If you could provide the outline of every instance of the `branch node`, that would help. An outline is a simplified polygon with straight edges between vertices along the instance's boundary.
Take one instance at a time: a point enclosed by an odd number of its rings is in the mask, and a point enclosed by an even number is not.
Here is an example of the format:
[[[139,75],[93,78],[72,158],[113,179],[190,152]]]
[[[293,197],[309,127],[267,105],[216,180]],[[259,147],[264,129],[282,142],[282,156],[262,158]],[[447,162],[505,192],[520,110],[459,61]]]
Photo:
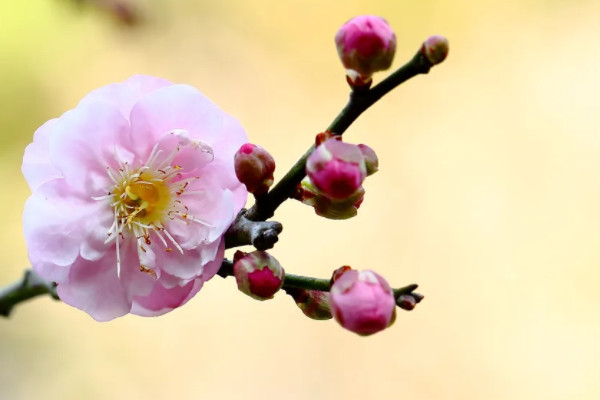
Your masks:
[[[259,250],[267,250],[273,248],[278,239],[278,235],[282,232],[283,228],[282,224],[276,221],[255,221],[251,220],[246,217],[247,210],[243,209],[238,215],[233,223],[228,230],[225,235],[226,248],[231,248],[246,245],[252,245]]]

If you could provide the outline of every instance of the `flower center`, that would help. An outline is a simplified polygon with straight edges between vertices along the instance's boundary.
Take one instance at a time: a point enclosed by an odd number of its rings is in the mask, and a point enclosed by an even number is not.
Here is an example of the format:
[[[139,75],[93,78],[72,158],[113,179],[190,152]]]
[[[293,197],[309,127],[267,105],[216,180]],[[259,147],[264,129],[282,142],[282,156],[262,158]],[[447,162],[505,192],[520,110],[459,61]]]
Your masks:
[[[113,192],[113,198],[117,204],[116,207],[120,209],[122,218],[125,218],[127,224],[131,224],[136,221],[144,225],[155,225],[159,223],[164,219],[167,210],[172,200],[169,186],[159,177],[149,172],[143,172],[140,174],[135,174],[116,185]]]
[[[139,261],[139,270],[149,274],[157,280],[158,275],[155,270],[156,257],[153,248],[151,248],[152,240],[157,239],[163,244],[165,252],[172,252],[174,248],[183,254],[183,249],[164,226],[171,221],[177,221],[187,225],[194,223],[210,226],[208,223],[190,214],[189,210],[182,200],[186,195],[197,195],[203,192],[198,190],[187,190],[190,183],[200,177],[184,177],[181,166],[174,165],[173,161],[182,148],[188,145],[212,156],[212,150],[208,146],[202,147],[202,143],[191,141],[184,141],[184,134],[179,133],[184,144],[176,147],[170,154],[164,155],[162,150],[155,146],[144,165],[137,169],[132,169],[129,164],[120,162],[118,170],[107,167],[107,173],[113,185],[109,189],[107,195],[94,198],[98,200],[109,200],[114,217],[113,222],[107,233],[108,237],[105,243],[116,242],[117,274],[121,274],[120,241],[135,238],[137,245],[137,250]],[[116,160],[120,158],[115,154]]]

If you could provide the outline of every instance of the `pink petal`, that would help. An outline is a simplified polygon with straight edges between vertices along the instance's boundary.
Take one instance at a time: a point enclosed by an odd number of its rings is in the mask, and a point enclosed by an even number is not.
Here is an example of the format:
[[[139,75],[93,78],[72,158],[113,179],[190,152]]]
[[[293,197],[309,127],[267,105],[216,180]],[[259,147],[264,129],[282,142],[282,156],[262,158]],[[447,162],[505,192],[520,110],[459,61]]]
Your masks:
[[[55,165],[65,178],[71,188],[89,196],[97,196],[106,194],[105,190],[112,185],[105,170],[109,166],[115,170],[119,168],[115,155],[117,152],[119,160],[131,162],[129,149],[128,123],[116,108],[104,103],[91,100],[80,104],[77,108],[66,113],[61,118],[53,133],[50,143],[50,155]]]
[[[239,182],[236,176],[233,162],[235,153],[242,145],[248,141],[246,134],[242,127],[236,119],[228,115],[224,116],[223,129],[224,133],[221,140],[217,141],[213,146],[213,150],[215,155],[215,160],[208,168],[214,169],[214,173],[221,177],[221,186],[232,191],[234,199],[234,207],[237,213],[245,206],[247,199],[247,191],[244,185]]]
[[[157,265],[161,265],[161,270],[182,280],[189,280],[201,275],[205,275],[204,267],[215,260],[218,260],[219,266],[222,261],[224,253],[224,240],[220,239],[212,243],[204,243],[196,248],[184,251],[182,254],[176,250],[168,253],[163,251],[156,251],[157,261]]]
[[[210,146],[219,136],[222,130],[222,111],[213,103],[196,89],[188,85],[173,85],[155,90],[135,105],[131,112],[131,132],[133,143],[135,143],[139,154],[148,156],[155,142],[165,133],[175,129],[187,130],[190,138],[200,140]]]
[[[74,194],[64,179],[57,179],[48,182],[39,187],[26,202],[23,218],[23,222],[25,239],[28,245],[29,256],[34,268],[39,261],[44,261],[60,266],[67,266],[75,261],[79,254],[82,238],[86,237],[86,226],[80,221],[86,221],[89,215],[95,215],[109,210],[102,210],[102,206],[99,202],[83,198],[78,195]]]
[[[212,148],[204,143],[190,138],[187,131],[179,129],[176,129],[163,133],[156,145],[157,147],[156,151],[159,151],[163,154],[157,158],[158,162],[175,152],[176,154],[172,162],[173,165],[177,165],[181,170],[185,177],[197,175],[199,170],[213,161],[214,157]]]
[[[164,285],[162,279],[156,283],[151,293],[143,297],[139,296],[134,298],[131,313],[143,316],[154,316],[161,315],[184,304],[192,298],[201,288],[204,282],[212,278],[221,267],[224,251],[224,241],[222,241],[218,249],[218,255],[215,260],[210,262],[204,266],[202,273],[199,278],[192,280],[181,285]],[[164,281],[169,282],[173,282],[172,276],[165,274]]]
[[[131,300],[127,296],[116,273],[116,257],[115,253],[109,253],[108,256],[98,261],[89,261],[79,258],[72,266],[67,282],[58,284],[57,293],[64,302],[82,310],[86,312],[98,321],[107,321],[126,314],[131,310]]]
[[[142,316],[156,316],[164,314],[184,304],[196,294],[200,290],[203,285],[203,279],[196,279],[182,286],[176,286],[168,289],[163,286],[160,282],[156,282],[153,290],[148,296],[135,298],[130,313]]]
[[[57,169],[52,163],[49,152],[50,138],[57,125],[59,125],[59,119],[51,119],[35,131],[33,142],[27,146],[23,159],[22,171],[32,191],[47,181],[61,177],[61,173]]]
[[[146,75],[135,75],[122,82],[110,84],[94,90],[87,95],[81,100],[80,104],[89,101],[100,101],[115,107],[119,109],[124,118],[128,119],[132,108],[139,100],[145,97],[150,93],[162,87],[172,85],[172,83],[164,79]]]

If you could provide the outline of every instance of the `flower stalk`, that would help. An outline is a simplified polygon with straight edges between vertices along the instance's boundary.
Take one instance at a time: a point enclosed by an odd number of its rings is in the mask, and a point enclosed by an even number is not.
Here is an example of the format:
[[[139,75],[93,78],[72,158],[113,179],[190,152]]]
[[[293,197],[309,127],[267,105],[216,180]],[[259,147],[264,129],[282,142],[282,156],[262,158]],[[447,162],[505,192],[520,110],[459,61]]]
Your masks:
[[[53,298],[57,300],[59,299],[56,291],[56,286],[54,283],[46,281],[32,270],[26,270],[21,280],[6,287],[0,289],[0,316],[8,317],[11,313],[15,305],[35,297],[48,294]]]

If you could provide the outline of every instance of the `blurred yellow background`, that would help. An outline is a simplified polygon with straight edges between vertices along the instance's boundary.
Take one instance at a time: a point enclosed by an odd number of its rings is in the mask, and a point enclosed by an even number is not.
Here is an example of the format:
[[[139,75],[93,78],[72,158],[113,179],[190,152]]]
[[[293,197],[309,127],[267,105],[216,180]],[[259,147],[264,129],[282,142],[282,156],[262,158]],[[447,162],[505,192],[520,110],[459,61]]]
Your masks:
[[[332,40],[337,28],[351,16],[369,13],[386,17],[398,35],[396,67],[411,57],[428,34],[444,34],[450,39],[450,57],[428,75],[410,80],[373,107],[347,132],[346,141],[371,145],[380,155],[380,172],[366,181],[367,195],[357,218],[340,222],[321,220],[300,203],[286,202],[275,217],[286,227],[273,253],[289,272],[328,277],[332,269],[344,264],[378,270],[394,287],[417,282],[426,298],[412,313],[400,312],[393,328],[363,339],[340,328],[335,322],[309,321],[283,293],[263,304],[238,293],[233,279],[214,278],[188,305],[163,317],[148,319],[132,316],[101,324],[75,309],[43,297],[19,306],[9,320],[0,320],[0,399],[275,399],[600,399],[600,159],[600,1],[535,0],[507,2],[484,0],[359,1],[273,0],[204,0],[137,1],[145,16],[143,24],[128,29],[88,7],[75,8],[65,0],[2,1],[0,11],[0,223],[0,286],[17,280],[28,263],[21,228],[21,212],[29,191],[19,170],[23,152],[37,126],[71,108],[91,89],[143,72],[194,85],[243,123],[251,140],[268,148],[277,159],[279,178],[345,104],[348,91]]]

